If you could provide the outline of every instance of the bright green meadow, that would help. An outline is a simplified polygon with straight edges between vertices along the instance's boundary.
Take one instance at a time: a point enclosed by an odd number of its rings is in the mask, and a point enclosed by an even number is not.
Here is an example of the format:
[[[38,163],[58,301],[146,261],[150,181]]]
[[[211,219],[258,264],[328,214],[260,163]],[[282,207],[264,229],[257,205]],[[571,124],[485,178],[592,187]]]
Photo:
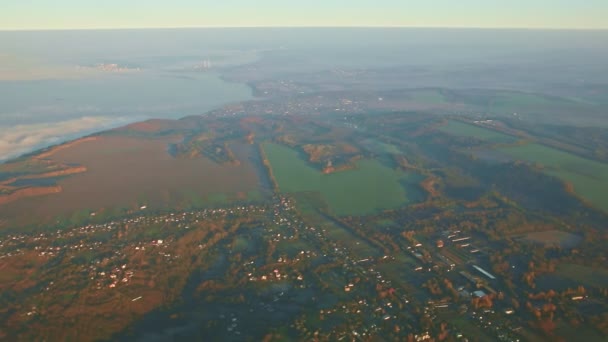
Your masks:
[[[272,170],[281,192],[286,193],[311,192],[319,192],[322,198],[327,204],[332,213],[340,216],[349,215],[362,215],[374,213],[382,210],[396,208],[413,202],[421,197],[421,192],[413,186],[421,180],[420,176],[412,173],[407,173],[389,168],[375,160],[363,160],[358,162],[356,169],[329,174],[324,174],[309,165],[295,150],[278,144],[266,143],[263,147],[272,166]]]

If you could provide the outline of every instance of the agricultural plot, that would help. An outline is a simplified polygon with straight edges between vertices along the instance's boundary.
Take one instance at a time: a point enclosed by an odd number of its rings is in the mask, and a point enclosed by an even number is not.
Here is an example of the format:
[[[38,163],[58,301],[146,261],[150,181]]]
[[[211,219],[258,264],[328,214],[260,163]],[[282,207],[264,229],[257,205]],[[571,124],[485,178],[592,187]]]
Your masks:
[[[544,172],[560,179],[572,185],[574,192],[586,200],[597,208],[608,212],[608,165],[603,163],[583,158],[570,153],[565,152],[538,144],[527,144],[527,145],[499,148],[498,151],[508,154],[515,159],[533,163],[541,164]]]
[[[167,146],[176,139],[168,138],[138,138],[118,136],[105,136],[92,141],[75,144],[53,154],[51,158],[55,163],[63,165],[82,165],[87,171],[58,179],[57,184],[60,190],[48,195],[25,198],[0,206],[0,216],[6,219],[7,224],[29,224],[34,221],[42,222],[59,216],[77,222],[93,213],[102,215],[116,208],[135,209],[145,206],[150,210],[173,208],[184,208],[223,204],[234,201],[258,200],[263,197],[260,177],[261,173],[253,163],[246,159],[239,165],[221,165],[201,156],[193,158],[174,158],[167,151]]]
[[[408,174],[390,169],[373,160],[364,160],[357,163],[357,169],[344,172],[322,175],[320,180],[321,192],[336,215],[359,215],[359,213],[367,213],[379,210],[395,208],[413,201],[416,196],[412,192],[408,198],[405,187],[401,186],[401,181],[415,183],[419,179],[413,174]]]
[[[547,246],[547,247],[558,246],[562,248],[573,248],[577,246],[581,242],[583,238],[581,236],[566,232],[554,230],[548,231],[527,233],[522,239],[537,244],[541,244]]]
[[[554,105],[557,99],[552,99],[542,96],[528,93],[510,92],[499,92],[492,100],[492,107],[498,110],[509,111],[517,111],[517,109],[535,107],[544,107]],[[569,103],[565,100],[562,100],[561,103]]]
[[[276,144],[264,144],[263,146],[272,167],[272,172],[281,192],[287,193],[308,192],[320,192],[322,198],[328,205],[331,212],[339,216],[348,215],[363,215],[402,206],[417,200],[421,195],[413,185],[421,180],[417,175],[394,170],[383,165],[375,160],[363,160],[358,162],[356,169],[330,174],[323,174],[308,165],[298,154],[295,150]]]
[[[415,102],[433,104],[443,104],[448,102],[444,95],[439,90],[433,89],[422,89],[408,92],[408,98]]]
[[[444,132],[452,135],[461,136],[468,136],[473,137],[490,142],[497,143],[512,143],[516,141],[516,138],[488,129],[474,125],[452,120],[450,120],[447,125],[441,127],[440,130]]]
[[[370,256],[378,256],[379,251],[367,242],[346,229],[335,221],[329,220],[318,210],[328,206],[323,200],[322,195],[318,192],[302,192],[294,194],[299,212],[301,212],[307,221],[321,229],[324,229],[326,235],[330,240],[339,241],[350,246],[351,251],[356,255],[362,258],[366,258]]]
[[[588,266],[573,264],[559,264],[555,273],[556,275],[576,282],[585,286],[593,286],[602,288],[608,286],[608,271],[602,268],[597,268]]]
[[[489,98],[489,104],[487,110],[492,113],[499,114],[510,114],[515,113],[519,114],[524,113],[537,113],[544,114],[554,112],[559,112],[564,110],[574,110],[584,108],[584,103],[561,97],[551,97],[543,95],[531,93],[513,92],[498,92]]]
[[[398,147],[394,145],[385,143],[375,139],[367,139],[359,143],[366,149],[370,151],[375,153],[398,154],[403,154]]]

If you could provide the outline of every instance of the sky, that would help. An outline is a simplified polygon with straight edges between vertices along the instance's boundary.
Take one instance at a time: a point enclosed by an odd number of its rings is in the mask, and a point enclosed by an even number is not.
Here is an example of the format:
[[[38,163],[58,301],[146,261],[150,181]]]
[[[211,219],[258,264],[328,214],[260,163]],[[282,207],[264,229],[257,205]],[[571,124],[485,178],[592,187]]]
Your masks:
[[[2,0],[0,15],[0,30],[96,29],[200,27],[306,27],[312,26],[335,27],[347,26],[434,27],[513,28],[594,29],[608,29],[608,1],[604,0],[308,0],[302,1],[288,0],[59,0]]]

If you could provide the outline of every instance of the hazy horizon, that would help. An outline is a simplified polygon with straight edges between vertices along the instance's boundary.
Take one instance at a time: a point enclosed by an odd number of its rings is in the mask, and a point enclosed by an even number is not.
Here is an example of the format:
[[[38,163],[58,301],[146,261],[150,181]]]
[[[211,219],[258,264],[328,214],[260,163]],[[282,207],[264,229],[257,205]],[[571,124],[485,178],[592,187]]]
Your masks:
[[[8,0],[0,14],[0,29],[99,28],[233,27],[436,27],[509,28],[608,28],[605,18],[608,17],[608,4],[601,0],[589,0],[582,2],[543,0],[512,0],[505,4],[480,0],[461,0],[455,6],[452,0],[437,0],[429,2],[389,0],[374,1],[370,0],[310,0],[306,2],[287,2],[276,0],[260,0],[253,3],[247,0],[236,0],[220,3],[213,1],[177,0],[166,2],[135,0],[127,2],[116,0],[107,0],[103,2],[89,3],[76,0],[58,0],[51,3],[44,0],[19,1]]]
[[[599,28],[579,27],[496,27],[459,26],[383,26],[347,25],[349,26],[189,26],[161,27],[163,26],[156,27],[152,26],[148,27],[103,27],[81,28],[22,28],[12,29],[0,28],[0,32],[19,32],[74,31],[122,31],[145,30],[180,30],[203,29],[223,29],[227,30],[234,29],[338,29],[410,29],[414,30],[418,29],[423,30],[459,30],[518,31],[580,31],[599,32],[608,31],[608,26]]]
[[[53,0],[4,0],[0,12],[0,273],[0,340],[227,341],[603,341],[608,334],[608,22],[608,0],[426,0],[227,0]]]
[[[291,80],[305,84],[315,84],[314,78],[334,69],[365,71],[374,76],[353,84],[359,89],[385,90],[424,87],[513,89],[549,93],[567,84],[569,88],[602,85],[607,78],[608,38],[606,31],[588,30],[539,30],[408,28],[224,28],[9,31],[0,32],[0,129],[0,160],[96,131],[150,118],[176,118],[202,113],[228,103],[240,102],[251,98],[251,84],[256,82]],[[196,69],[207,59],[213,67],[203,71]],[[389,75],[401,75],[388,83]],[[350,85],[341,85],[347,91]]]

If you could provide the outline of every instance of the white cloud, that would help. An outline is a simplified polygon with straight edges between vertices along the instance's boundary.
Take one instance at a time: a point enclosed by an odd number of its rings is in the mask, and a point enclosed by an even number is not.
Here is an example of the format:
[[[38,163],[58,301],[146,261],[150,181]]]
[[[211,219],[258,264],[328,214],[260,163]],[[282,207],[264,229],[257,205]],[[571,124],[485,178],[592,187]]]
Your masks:
[[[99,116],[91,116],[47,124],[35,124],[11,126],[0,126],[0,160],[6,160],[48,145],[54,144],[94,132],[122,125],[132,121],[125,118],[115,118]]]

